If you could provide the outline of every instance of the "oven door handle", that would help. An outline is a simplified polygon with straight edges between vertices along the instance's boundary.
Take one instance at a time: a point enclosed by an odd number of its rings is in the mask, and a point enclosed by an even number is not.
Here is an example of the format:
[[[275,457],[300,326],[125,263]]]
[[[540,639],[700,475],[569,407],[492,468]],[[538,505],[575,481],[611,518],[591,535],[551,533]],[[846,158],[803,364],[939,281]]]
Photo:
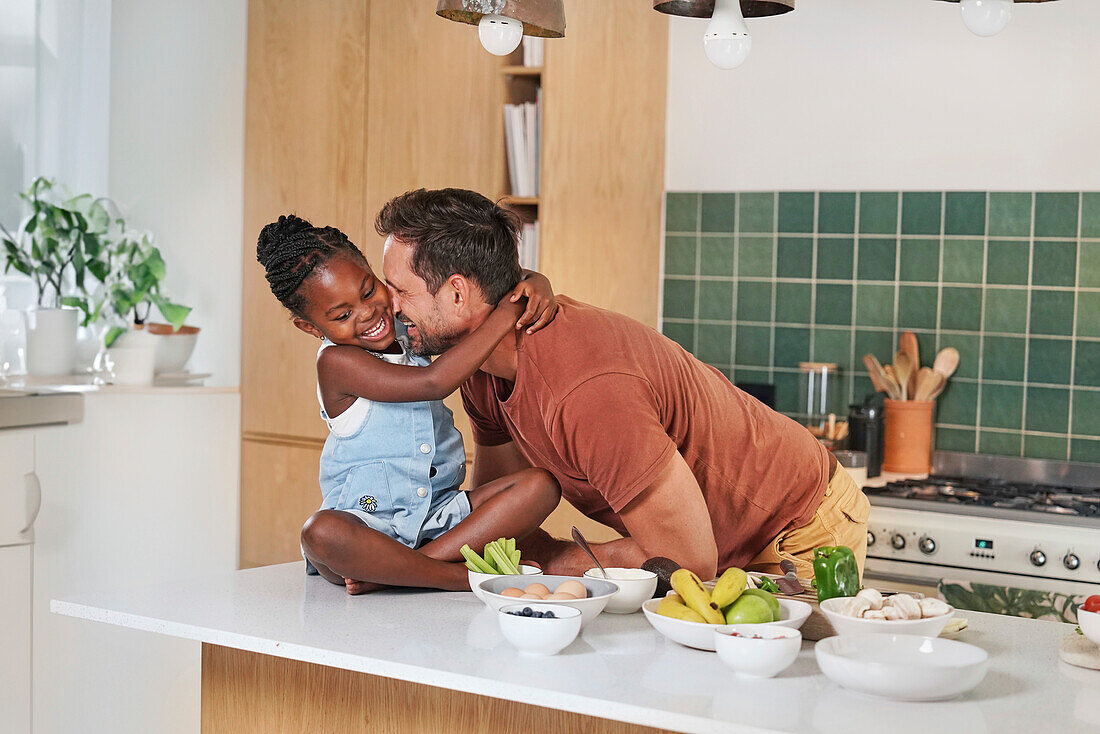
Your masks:
[[[937,589],[942,578],[913,574],[893,573],[876,573],[867,569],[864,574],[864,578],[876,579],[880,581],[911,584],[921,586],[930,586]]]

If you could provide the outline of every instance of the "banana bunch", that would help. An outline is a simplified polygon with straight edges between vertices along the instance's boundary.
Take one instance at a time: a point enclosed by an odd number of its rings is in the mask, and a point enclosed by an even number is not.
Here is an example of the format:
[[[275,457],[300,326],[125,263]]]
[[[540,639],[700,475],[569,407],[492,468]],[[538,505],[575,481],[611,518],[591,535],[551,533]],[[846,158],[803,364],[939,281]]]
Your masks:
[[[670,580],[673,592],[662,598],[656,611],[660,615],[691,622],[713,624],[768,622],[778,620],[780,613],[779,603],[772,594],[749,586],[747,575],[744,570],[737,568],[727,569],[718,580],[712,592],[708,591],[699,578],[689,570],[680,568],[672,574]]]

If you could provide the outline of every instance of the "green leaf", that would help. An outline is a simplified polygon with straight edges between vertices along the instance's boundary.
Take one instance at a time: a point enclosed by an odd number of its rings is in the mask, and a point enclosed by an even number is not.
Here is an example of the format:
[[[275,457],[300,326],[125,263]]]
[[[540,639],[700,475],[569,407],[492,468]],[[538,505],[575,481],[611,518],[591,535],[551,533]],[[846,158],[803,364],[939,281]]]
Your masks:
[[[32,217],[27,223],[25,230],[28,233],[33,233],[37,226],[37,217]]]
[[[101,282],[105,282],[110,273],[110,267],[106,261],[98,260],[90,260],[87,264],[88,270]]]
[[[146,265],[151,275],[155,279],[157,283],[164,279],[166,272],[166,266],[160,252],[156,247],[152,247],[152,250],[146,260]]]
[[[115,326],[110,328],[109,328],[104,337],[104,343],[106,347],[110,348],[120,335],[126,331],[126,328]]]
[[[172,325],[174,331],[178,331],[185,321],[192,309],[188,307],[172,303],[158,295],[154,295],[152,299],[165,320]]]

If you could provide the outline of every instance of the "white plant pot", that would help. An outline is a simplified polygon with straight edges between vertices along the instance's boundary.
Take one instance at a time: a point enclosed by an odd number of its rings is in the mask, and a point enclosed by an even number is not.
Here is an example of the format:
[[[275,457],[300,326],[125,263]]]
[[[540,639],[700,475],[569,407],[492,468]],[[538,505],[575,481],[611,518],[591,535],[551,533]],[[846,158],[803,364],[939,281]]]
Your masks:
[[[166,373],[178,373],[184,371],[196,344],[200,329],[193,326],[182,326],[179,331],[173,332],[171,326],[166,324],[150,323],[145,326],[145,330],[157,336],[158,341],[155,370],[157,374]]]
[[[129,330],[118,337],[114,343],[107,351],[107,355],[112,365],[111,370],[114,376],[110,380],[113,384],[122,385],[146,386],[153,383],[157,350],[159,337],[137,330]]]
[[[76,340],[78,321],[78,313],[77,309],[62,308],[60,309],[38,309],[25,312],[27,350],[26,354],[27,374],[35,376],[52,376],[73,374],[76,357]]]

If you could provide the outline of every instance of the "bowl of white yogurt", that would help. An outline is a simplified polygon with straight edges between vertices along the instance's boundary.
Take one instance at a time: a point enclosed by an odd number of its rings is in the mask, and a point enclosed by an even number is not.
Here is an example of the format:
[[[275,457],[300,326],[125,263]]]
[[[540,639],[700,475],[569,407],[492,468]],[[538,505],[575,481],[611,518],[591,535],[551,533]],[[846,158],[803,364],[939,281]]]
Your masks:
[[[657,581],[657,575],[653,572],[636,568],[606,568],[607,574],[606,578],[619,586],[619,591],[612,596],[604,610],[605,612],[619,614],[630,614],[640,610],[643,603],[652,597],[656,589]],[[584,577],[599,579],[605,578],[600,568],[593,568],[584,572]]]

